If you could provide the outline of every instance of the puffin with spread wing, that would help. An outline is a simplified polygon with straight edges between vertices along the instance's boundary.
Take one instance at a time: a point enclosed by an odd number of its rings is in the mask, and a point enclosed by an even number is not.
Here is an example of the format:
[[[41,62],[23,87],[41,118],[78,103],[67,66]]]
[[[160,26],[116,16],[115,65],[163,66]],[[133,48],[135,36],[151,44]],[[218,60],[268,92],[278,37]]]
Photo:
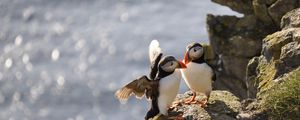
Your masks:
[[[173,56],[163,56],[161,49],[157,40],[153,40],[150,44],[149,49],[149,54],[151,66],[150,79],[145,75],[131,82],[123,87],[115,93],[116,98],[122,101],[126,101],[131,95],[135,95],[137,98],[141,98],[145,95],[148,100],[150,101],[151,107],[147,113],[145,117],[146,120],[151,119],[155,116],[159,114],[166,116],[168,116],[168,109],[172,104],[178,92],[181,78],[181,73],[179,69],[187,67],[180,61],[176,60]]]

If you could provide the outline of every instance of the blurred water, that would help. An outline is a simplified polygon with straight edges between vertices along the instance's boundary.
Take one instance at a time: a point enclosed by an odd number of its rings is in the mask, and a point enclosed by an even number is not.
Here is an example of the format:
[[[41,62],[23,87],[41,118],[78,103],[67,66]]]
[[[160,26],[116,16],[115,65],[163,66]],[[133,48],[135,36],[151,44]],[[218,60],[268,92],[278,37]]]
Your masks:
[[[161,42],[161,46],[166,53],[182,58],[186,46],[190,41],[207,42],[208,37],[205,26],[206,13],[223,14],[237,14],[226,8],[212,3],[208,0],[86,0],[0,0],[0,7],[0,119],[7,120],[102,120],[109,119],[114,120],[121,119],[142,120],[148,107],[145,100],[139,101],[134,98],[130,99],[128,104],[120,105],[113,95],[116,89],[143,74],[148,74],[149,70],[148,51],[148,45],[152,39],[157,39]],[[187,90],[183,85],[181,91]]]

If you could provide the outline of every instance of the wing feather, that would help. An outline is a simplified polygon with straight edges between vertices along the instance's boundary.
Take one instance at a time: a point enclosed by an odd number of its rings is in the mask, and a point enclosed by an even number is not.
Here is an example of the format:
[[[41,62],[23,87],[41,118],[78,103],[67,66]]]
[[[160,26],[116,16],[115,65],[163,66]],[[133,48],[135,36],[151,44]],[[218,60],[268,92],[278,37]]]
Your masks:
[[[155,60],[158,55],[162,53],[162,51],[160,47],[159,42],[156,40],[152,40],[149,46],[149,53],[150,63],[154,63]]]
[[[134,80],[120,89],[115,93],[116,98],[122,103],[125,103],[132,94],[133,94],[137,97],[135,98],[139,98],[139,99],[143,97],[146,91],[147,90],[151,90],[152,88],[152,81],[151,81],[146,77],[148,76],[143,76],[139,78],[135,80]]]
[[[149,46],[149,55],[151,67],[150,76],[149,74],[150,78],[151,79],[155,79],[156,76],[158,72],[158,64],[161,59],[163,54],[158,41],[156,40],[152,40]]]

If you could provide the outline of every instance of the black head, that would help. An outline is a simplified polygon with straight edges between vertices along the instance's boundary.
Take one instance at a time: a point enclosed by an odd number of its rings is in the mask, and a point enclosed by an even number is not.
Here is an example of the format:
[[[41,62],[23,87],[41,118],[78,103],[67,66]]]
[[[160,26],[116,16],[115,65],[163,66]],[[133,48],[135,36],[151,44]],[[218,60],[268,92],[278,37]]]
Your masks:
[[[173,73],[176,69],[182,68],[186,68],[185,64],[184,64],[181,62],[175,59],[175,57],[171,56],[167,56],[163,57],[160,61],[158,65],[159,68],[158,77],[162,78],[168,75]]]
[[[186,53],[184,59],[184,63],[186,64],[190,62],[190,61],[200,63],[204,62],[204,50],[203,46],[199,43],[194,42],[192,43],[191,43],[187,46],[186,51]]]

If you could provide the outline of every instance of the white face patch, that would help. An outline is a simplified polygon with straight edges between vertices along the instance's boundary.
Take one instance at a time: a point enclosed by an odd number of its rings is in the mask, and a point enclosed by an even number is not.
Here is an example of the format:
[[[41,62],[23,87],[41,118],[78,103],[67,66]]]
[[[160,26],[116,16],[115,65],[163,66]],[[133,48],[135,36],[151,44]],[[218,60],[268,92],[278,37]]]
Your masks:
[[[202,47],[198,46],[194,47],[189,50],[189,57],[193,60],[194,59],[198,59],[199,58],[203,55],[203,51],[204,52]]]
[[[164,71],[169,72],[171,72],[175,70],[178,63],[174,61],[170,61],[168,62],[162,66],[161,67]]]

